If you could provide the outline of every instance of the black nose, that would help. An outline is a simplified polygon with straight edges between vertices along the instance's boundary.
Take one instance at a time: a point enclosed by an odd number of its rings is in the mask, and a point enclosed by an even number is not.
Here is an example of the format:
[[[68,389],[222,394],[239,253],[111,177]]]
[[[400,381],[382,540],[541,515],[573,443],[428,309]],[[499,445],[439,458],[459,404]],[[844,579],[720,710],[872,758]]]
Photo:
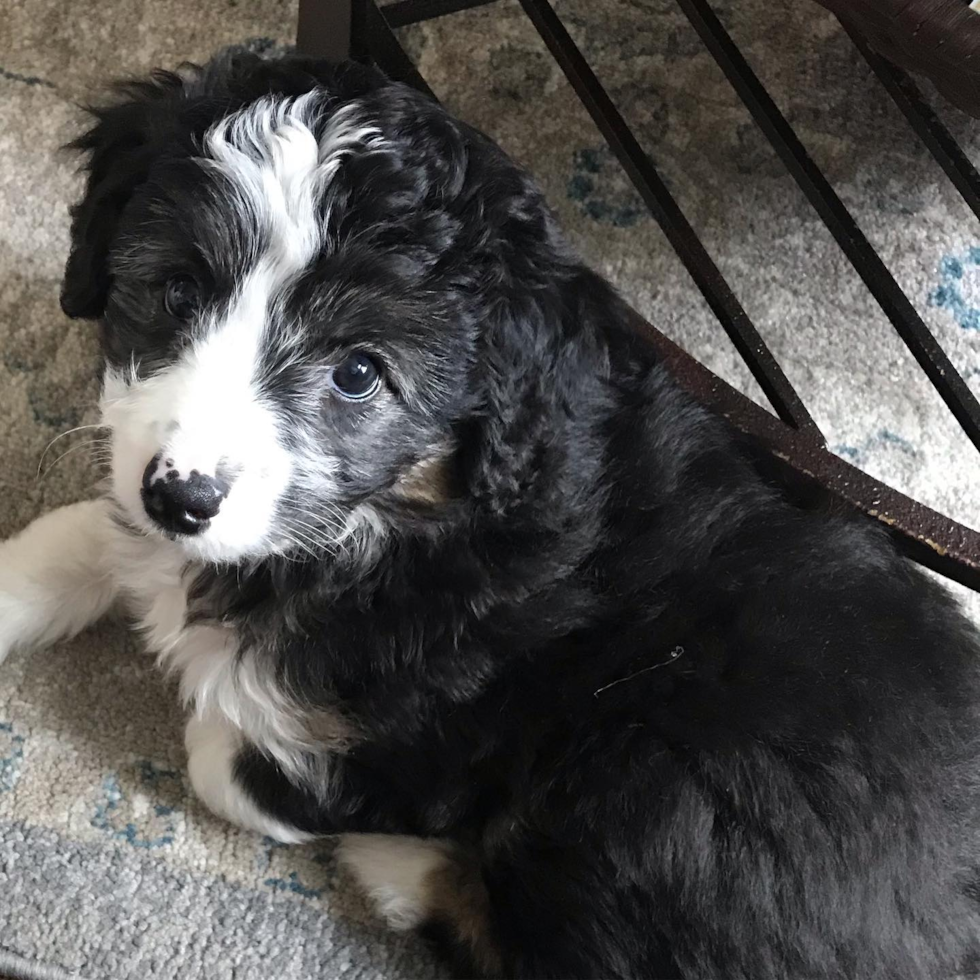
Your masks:
[[[228,488],[214,478],[192,469],[186,477],[169,464],[169,460],[161,467],[161,457],[157,456],[150,462],[144,471],[141,494],[144,507],[151,519],[166,531],[184,535],[194,535],[205,529],[218,512]]]

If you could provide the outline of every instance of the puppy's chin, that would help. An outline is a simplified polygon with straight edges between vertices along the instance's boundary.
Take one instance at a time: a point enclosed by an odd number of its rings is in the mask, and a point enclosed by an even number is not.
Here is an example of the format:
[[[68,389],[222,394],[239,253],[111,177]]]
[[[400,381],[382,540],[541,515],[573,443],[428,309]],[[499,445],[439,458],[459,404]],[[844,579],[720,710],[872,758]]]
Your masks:
[[[147,539],[167,543],[169,548],[178,550],[188,561],[215,564],[235,564],[243,561],[260,559],[271,555],[284,553],[287,549],[287,543],[276,539],[272,533],[258,538],[245,538],[234,533],[225,522],[217,520],[208,528],[195,535],[178,534],[164,530],[142,515],[123,508],[125,522]]]

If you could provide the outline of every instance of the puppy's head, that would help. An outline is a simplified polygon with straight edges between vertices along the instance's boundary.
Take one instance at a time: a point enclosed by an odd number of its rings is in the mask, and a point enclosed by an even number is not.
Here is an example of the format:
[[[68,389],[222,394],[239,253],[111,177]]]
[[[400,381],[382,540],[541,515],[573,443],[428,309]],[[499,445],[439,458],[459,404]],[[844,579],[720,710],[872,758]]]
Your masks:
[[[551,407],[566,396],[548,378],[563,341],[539,328],[551,315],[534,293],[572,269],[535,187],[498,149],[416,93],[360,66],[332,67],[298,60],[274,63],[236,54],[182,74],[124,87],[122,101],[95,111],[96,125],[75,145],[89,155],[86,196],[73,211],[72,246],[61,301],[69,316],[99,319],[106,365],[102,409],[112,436],[112,493],[133,527],[179,541],[190,557],[221,562],[297,550],[316,553],[365,524],[376,526],[401,507],[438,508],[457,479],[499,508],[527,482],[516,470],[542,465]],[[464,461],[459,448],[465,432],[471,450]]]

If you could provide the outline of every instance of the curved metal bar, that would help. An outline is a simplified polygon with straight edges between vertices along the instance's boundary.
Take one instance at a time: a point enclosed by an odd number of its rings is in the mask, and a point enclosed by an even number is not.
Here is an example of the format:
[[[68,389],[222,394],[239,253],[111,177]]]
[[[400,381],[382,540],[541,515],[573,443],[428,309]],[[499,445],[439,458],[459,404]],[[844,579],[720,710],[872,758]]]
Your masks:
[[[702,404],[721,415],[768,457],[778,479],[799,502],[814,503],[828,497],[885,524],[904,553],[923,565],[976,591],[980,591],[980,534],[898,492],[797,433],[721,379],[636,313],[633,320],[638,333],[652,343],[673,375]]]

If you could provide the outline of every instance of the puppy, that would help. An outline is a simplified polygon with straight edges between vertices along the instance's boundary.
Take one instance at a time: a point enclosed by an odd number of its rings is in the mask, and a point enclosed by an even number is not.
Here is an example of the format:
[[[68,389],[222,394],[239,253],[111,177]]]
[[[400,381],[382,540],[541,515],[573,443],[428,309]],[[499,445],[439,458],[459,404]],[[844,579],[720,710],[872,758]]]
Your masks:
[[[416,93],[367,68],[236,55],[125,87],[75,145],[88,156],[87,188],[74,213],[62,306],[70,316],[98,320],[105,365],[101,410],[113,451],[107,495],[45,515],[0,549],[0,653],[73,635],[121,599],[193,709],[186,733],[191,785],[216,814],[287,843],[343,833],[342,857],[395,928],[423,930],[454,959],[459,974],[519,977],[937,978],[970,966],[980,932],[977,896],[978,639],[947,596],[897,555],[883,533],[864,522],[796,510],[756,472],[723,423],[689,402],[630,329],[621,300],[567,246],[533,181],[488,140]]]

